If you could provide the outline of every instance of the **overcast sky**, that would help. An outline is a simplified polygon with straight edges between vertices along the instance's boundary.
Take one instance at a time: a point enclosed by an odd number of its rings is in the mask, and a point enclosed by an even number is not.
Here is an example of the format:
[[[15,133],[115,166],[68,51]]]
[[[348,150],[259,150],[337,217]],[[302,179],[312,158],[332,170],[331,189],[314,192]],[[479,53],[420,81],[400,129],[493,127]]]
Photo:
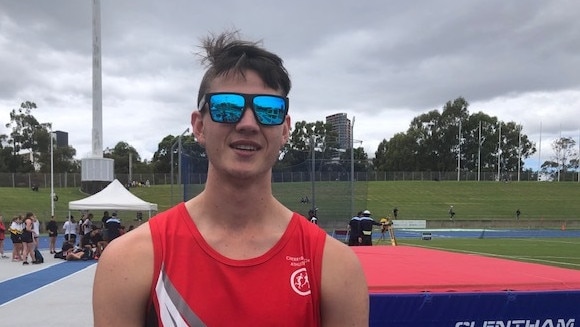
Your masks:
[[[537,154],[528,161],[528,167],[552,156],[550,142],[559,135],[580,138],[580,1],[506,1],[502,0],[470,1],[397,1],[376,0],[362,1],[281,1],[233,0],[217,1],[101,0],[102,38],[103,148],[113,147],[121,140],[135,147],[143,159],[151,159],[160,141],[167,135],[178,135],[188,128],[203,68],[194,53],[198,51],[199,40],[210,32],[238,29],[245,38],[258,41],[284,58],[294,86],[289,96],[292,121],[324,121],[327,115],[344,112],[355,118],[354,135],[372,158],[381,141],[406,130],[414,117],[434,109],[440,110],[446,102],[462,96],[470,103],[469,113],[483,112],[505,122],[513,121],[523,125],[523,131],[536,145],[541,140],[541,159]],[[69,132],[69,145],[75,148],[79,159],[90,155],[92,120],[92,0],[0,0],[0,133],[8,133],[9,112],[25,101],[35,102],[39,108],[32,113],[41,122],[52,122],[54,129]]]

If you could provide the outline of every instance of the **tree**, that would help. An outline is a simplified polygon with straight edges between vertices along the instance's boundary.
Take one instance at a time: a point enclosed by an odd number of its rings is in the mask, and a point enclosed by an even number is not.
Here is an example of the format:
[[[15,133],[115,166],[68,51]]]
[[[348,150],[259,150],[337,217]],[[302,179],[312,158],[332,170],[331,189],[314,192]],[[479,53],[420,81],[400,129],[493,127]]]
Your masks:
[[[12,158],[8,159],[9,167],[12,172],[27,172],[34,171],[34,154],[38,147],[35,138],[37,131],[41,126],[31,112],[38,107],[34,102],[26,101],[21,104],[19,109],[13,109],[10,113],[10,122],[5,125],[6,128],[10,128],[11,132],[8,141],[11,146],[12,153],[11,154]],[[23,160],[22,157],[17,158],[22,150],[29,150],[33,155],[32,160]]]
[[[383,141],[379,146],[380,152],[378,150],[375,154],[375,158],[373,162],[374,165],[377,170],[388,171],[410,171],[415,169],[416,165],[417,144],[413,138],[407,134],[403,133],[397,133],[387,142]]]
[[[154,154],[152,159],[153,171],[156,173],[171,173],[171,148],[176,138],[172,135],[166,135],[158,145],[158,149]]]
[[[554,140],[551,145],[553,150],[555,154],[552,160],[545,161],[541,166],[542,170],[545,172],[551,172],[566,173],[569,169],[578,169],[578,153],[576,150],[576,142],[573,138],[569,137],[562,137]]]
[[[379,146],[375,155],[374,164],[377,169],[409,171],[456,171],[458,167],[458,156],[461,171],[474,171],[479,167],[483,170],[493,171],[497,170],[499,157],[502,171],[516,171],[523,163],[520,158],[524,159],[535,153],[534,144],[529,141],[526,135],[521,134],[521,126],[511,122],[507,123],[499,122],[496,117],[491,117],[481,112],[471,115],[468,110],[469,105],[467,101],[461,97],[445,104],[441,112],[432,110],[413,119],[406,133],[399,133],[388,141],[384,140]]]
[[[321,121],[312,122],[298,121],[291,133],[289,140],[281,151],[281,159],[274,167],[275,171],[287,170],[296,171],[307,171],[311,168],[306,162],[311,156],[312,147],[314,147],[316,163],[316,169],[318,169],[323,159],[329,159],[335,157],[339,157],[337,150],[339,147],[337,133],[333,131],[332,124],[326,124]]]
[[[157,150],[153,155],[153,159],[150,161],[153,166],[153,171],[157,173],[161,173],[168,174],[171,172],[171,147],[175,139],[174,135],[166,135],[157,146]]]
[[[387,155],[389,143],[386,139],[383,139],[381,143],[379,144],[376,152],[375,153],[375,157],[373,160],[373,164],[374,168],[378,171],[387,171],[389,170],[388,161],[388,157]]]
[[[129,159],[131,156],[132,164],[141,162],[140,156],[134,147],[125,142],[119,141],[112,150],[104,152],[104,158],[109,158],[114,159],[114,169],[115,173],[120,174],[129,174]]]
[[[194,135],[187,135],[182,138],[182,157],[184,160],[182,170],[186,168],[189,173],[201,174],[206,173],[208,169],[208,160],[206,152],[204,147],[200,143],[196,141]],[[177,146],[176,149],[174,163],[178,163],[178,157]]]
[[[354,149],[353,158],[354,162],[353,167],[355,172],[365,172],[371,170],[372,165],[370,163],[368,158],[368,154],[365,152],[363,147],[359,147]],[[340,159],[344,170],[350,172],[351,166],[350,168],[351,154],[350,156],[351,149],[347,149],[343,154],[342,152]]]
[[[158,148],[153,156],[152,163],[154,172],[159,173],[171,173],[171,162],[173,156],[173,170],[175,173],[178,169],[179,159],[179,151],[177,143],[179,138],[172,135],[168,135],[158,144]],[[205,150],[195,139],[193,135],[182,136],[182,157],[186,157],[186,159],[188,164],[189,172],[196,173],[206,173],[208,168],[207,158]]]
[[[80,165],[80,161],[73,158],[76,154],[76,150],[70,146],[60,147],[54,146],[53,151],[53,173],[77,173],[81,171]],[[50,149],[39,154],[39,159],[40,167],[39,171],[43,173],[50,173]]]

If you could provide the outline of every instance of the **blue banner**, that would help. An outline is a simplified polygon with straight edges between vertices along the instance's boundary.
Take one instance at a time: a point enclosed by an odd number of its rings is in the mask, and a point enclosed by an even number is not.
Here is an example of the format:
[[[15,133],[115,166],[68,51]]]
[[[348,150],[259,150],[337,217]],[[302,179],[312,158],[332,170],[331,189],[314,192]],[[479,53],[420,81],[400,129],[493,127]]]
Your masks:
[[[391,294],[370,294],[370,326],[422,327],[426,326],[435,327],[574,327],[576,320],[580,321],[580,290],[564,291],[495,292],[453,293]]]

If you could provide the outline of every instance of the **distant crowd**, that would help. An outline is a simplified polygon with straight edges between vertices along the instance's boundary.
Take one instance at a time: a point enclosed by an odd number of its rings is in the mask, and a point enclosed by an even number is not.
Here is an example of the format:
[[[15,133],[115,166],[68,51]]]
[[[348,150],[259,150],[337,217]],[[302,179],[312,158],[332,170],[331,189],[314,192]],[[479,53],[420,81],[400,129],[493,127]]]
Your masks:
[[[60,228],[53,215],[46,226],[49,238],[49,252],[56,258],[67,260],[97,260],[110,242],[134,228],[132,224],[127,230],[115,212],[104,211],[102,218],[98,221],[94,221],[94,214],[85,211],[77,222],[71,214]],[[28,212],[24,217],[20,215],[13,217],[9,227],[10,237],[13,247],[11,258],[13,262],[22,262],[23,265],[44,263],[44,259],[38,248],[38,243],[40,232],[40,223],[34,213]],[[5,259],[9,258],[4,252],[4,243],[6,227],[0,214],[0,258]],[[64,241],[61,247],[57,249],[56,243],[59,232],[64,234]]]

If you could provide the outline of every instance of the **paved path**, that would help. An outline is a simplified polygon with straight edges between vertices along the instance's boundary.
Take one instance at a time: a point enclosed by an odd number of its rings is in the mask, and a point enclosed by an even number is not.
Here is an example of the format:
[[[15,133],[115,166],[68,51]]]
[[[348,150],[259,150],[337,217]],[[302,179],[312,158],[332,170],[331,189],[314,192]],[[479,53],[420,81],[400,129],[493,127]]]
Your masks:
[[[46,250],[41,250],[45,259],[45,263],[36,265],[24,265],[20,262],[13,262],[9,259],[0,259],[0,326],[31,327],[42,327],[93,326],[92,305],[92,285],[97,261],[89,261],[67,262],[61,259],[56,259]]]

